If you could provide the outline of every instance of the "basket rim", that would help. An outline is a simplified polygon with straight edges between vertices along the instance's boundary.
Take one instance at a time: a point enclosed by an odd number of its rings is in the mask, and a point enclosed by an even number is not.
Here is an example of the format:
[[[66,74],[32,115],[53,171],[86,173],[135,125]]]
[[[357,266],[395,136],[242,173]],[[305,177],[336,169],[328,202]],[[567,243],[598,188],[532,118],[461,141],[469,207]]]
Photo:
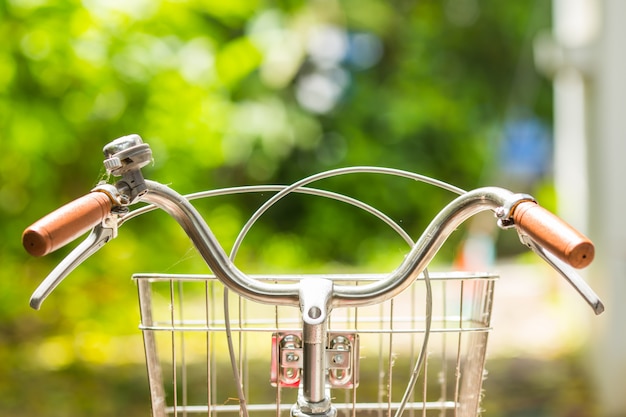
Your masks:
[[[249,274],[249,277],[261,281],[299,281],[311,278],[329,279],[333,281],[376,281],[384,278],[389,274],[383,273],[340,273],[332,274],[328,273],[294,274]],[[206,281],[219,280],[214,274],[179,274],[157,273],[133,273],[132,278],[135,282],[148,280],[149,282],[168,281]],[[429,280],[434,281],[461,280],[489,280],[493,281],[499,279],[499,274],[490,272],[474,271],[448,271],[446,272],[429,272]],[[425,279],[422,273],[417,279]]]

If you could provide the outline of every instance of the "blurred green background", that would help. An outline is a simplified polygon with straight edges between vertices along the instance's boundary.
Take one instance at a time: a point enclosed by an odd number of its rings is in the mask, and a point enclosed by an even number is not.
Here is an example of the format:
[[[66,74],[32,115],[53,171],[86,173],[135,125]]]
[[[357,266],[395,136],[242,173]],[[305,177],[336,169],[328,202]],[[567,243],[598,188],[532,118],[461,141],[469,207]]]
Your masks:
[[[32,259],[21,249],[20,232],[37,218],[91,189],[103,176],[101,147],[119,136],[137,132],[152,146],[155,161],[143,172],[183,193],[218,187],[264,183],[284,184],[323,170],[350,165],[382,165],[430,175],[466,188],[497,184],[536,194],[548,208],[552,203],[549,138],[552,109],[551,82],[537,73],[532,60],[532,39],[550,26],[550,3],[542,1],[452,0],[440,1],[324,0],[298,1],[231,0],[227,1],[105,0],[66,1],[0,0],[0,263],[0,416],[147,415],[148,396],[134,287],[129,277],[135,271],[204,272],[205,268],[180,230],[162,214],[152,213],[121,228],[119,237],[68,277],[38,313],[28,308],[29,293],[68,252],[67,248],[41,259]],[[382,226],[360,213],[340,214],[336,205],[305,197],[296,197],[272,210],[245,244],[237,265],[248,271],[348,268],[389,271],[403,255],[402,243]],[[543,359],[494,359],[486,408],[490,416],[552,415],[593,415],[583,405],[588,395],[576,356],[569,350],[565,355]],[[452,196],[402,180],[387,182],[375,177],[350,176],[326,185],[377,205],[416,235]],[[199,204],[217,234],[228,246],[247,217],[267,196],[227,198]],[[516,138],[530,129],[543,145],[530,167],[509,154]],[[453,263],[464,235],[459,232],[446,247],[438,262]],[[498,257],[518,254],[506,239],[499,242]]]

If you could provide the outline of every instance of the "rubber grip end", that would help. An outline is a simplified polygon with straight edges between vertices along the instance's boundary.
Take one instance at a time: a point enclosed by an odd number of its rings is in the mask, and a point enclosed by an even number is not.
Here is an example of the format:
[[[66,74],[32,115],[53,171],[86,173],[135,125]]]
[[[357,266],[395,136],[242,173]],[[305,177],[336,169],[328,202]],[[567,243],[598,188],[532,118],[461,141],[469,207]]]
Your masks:
[[[25,230],[22,236],[22,242],[25,249],[29,254],[36,257],[40,257],[44,256],[52,251],[52,240],[45,230],[38,230],[32,226]]]
[[[589,265],[594,259],[595,249],[591,240],[555,215],[534,202],[528,201],[519,204],[514,208],[513,219],[515,224],[522,230],[540,244],[559,258],[573,267],[581,269]]]
[[[593,261],[595,254],[595,248],[593,244],[589,241],[580,241],[579,243],[573,244],[566,250],[568,261],[570,264],[572,266],[579,269],[584,268],[589,265]]]

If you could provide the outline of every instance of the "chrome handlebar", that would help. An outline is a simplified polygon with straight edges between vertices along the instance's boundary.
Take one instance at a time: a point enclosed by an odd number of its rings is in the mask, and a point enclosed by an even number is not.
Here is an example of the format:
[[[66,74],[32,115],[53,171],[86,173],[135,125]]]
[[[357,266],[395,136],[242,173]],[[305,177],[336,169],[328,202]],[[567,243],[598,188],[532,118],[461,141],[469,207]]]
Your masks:
[[[517,195],[503,189],[490,187],[478,189],[467,193],[454,200],[437,215],[398,268],[379,281],[365,285],[354,286],[336,285],[333,289],[332,305],[336,307],[354,307],[375,304],[394,297],[408,287],[423,271],[450,234],[464,221],[478,212],[505,206],[509,203],[527,197]],[[230,289],[245,298],[268,304],[297,306],[299,302],[299,290],[296,284],[272,284],[252,279],[238,269],[229,258],[204,220],[191,203],[172,189],[156,182],[146,181],[148,192],[142,196],[140,200],[153,204],[166,212],[179,223],[215,275]]]

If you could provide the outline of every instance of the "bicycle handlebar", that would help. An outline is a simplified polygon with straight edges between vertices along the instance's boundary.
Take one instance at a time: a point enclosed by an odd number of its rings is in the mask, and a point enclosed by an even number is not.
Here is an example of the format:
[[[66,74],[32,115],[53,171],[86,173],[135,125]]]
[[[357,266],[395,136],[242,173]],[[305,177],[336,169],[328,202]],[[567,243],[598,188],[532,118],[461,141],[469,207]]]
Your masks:
[[[426,267],[450,234],[467,219],[481,211],[494,210],[502,220],[518,220],[517,227],[543,245],[549,246],[549,251],[567,249],[554,254],[566,262],[575,259],[580,267],[579,259],[582,255],[587,263],[592,259],[593,246],[587,239],[564,222],[524,196],[497,187],[487,187],[467,192],[458,197],[449,204],[435,217],[398,268],[379,281],[355,287],[337,285],[334,289],[333,306],[360,306],[378,303],[393,297],[403,291]],[[170,188],[157,182],[146,180],[147,192],[139,200],[153,204],[165,211],[177,221],[194,244],[211,269],[227,287],[245,297],[259,302],[283,305],[299,305],[298,287],[290,284],[269,284],[252,279],[235,267],[202,217],[188,200]],[[50,215],[45,217],[26,230],[54,230],[61,234],[55,227],[60,226],[70,229],[74,233],[67,233],[68,238],[76,237],[79,227],[67,219],[85,223],[80,217],[76,219],[75,213],[65,207]],[[102,193],[92,193],[76,201],[101,194],[110,202],[109,197]],[[512,207],[510,212],[497,210],[504,207]],[[59,216],[68,211],[71,216]],[[90,213],[103,214],[94,209]],[[68,207],[76,207],[74,202]],[[571,256],[580,252],[581,256]],[[56,221],[60,217],[65,221]],[[58,236],[55,241],[61,242]],[[68,242],[67,237],[62,243]]]
[[[22,239],[23,245],[28,254],[38,257],[44,256],[62,247],[76,239],[105,219],[109,214],[113,206],[113,200],[104,192],[92,192],[70,202],[40,219],[23,231]],[[563,261],[576,268],[583,268],[587,266],[593,261],[595,250],[592,241],[560,218],[533,201],[523,201],[512,208],[511,213],[513,222],[520,230]]]
[[[41,257],[62,247],[76,239],[101,222],[110,214],[113,204],[111,198],[103,192],[92,192],[70,202],[40,219],[25,230],[22,235],[22,242],[25,249],[30,255]]]
[[[36,222],[23,232],[23,244],[27,251],[34,256],[43,256],[72,241],[94,226],[100,231],[69,255],[74,260],[54,270],[38,288],[30,304],[38,307],[50,291],[77,265],[116,235],[118,226],[125,222],[120,210],[137,201],[144,201],[164,210],[180,224],[213,272],[228,288],[249,299],[269,304],[298,306],[299,301],[299,286],[290,284],[268,284],[251,278],[236,268],[202,217],[187,199],[165,185],[144,179],[139,169],[151,159],[151,152],[138,136],[132,135],[115,141],[105,147],[105,166],[108,172],[123,177],[115,186],[106,184],[98,187],[88,194],[64,206]],[[537,253],[539,248],[543,248],[563,262],[576,268],[586,267],[594,258],[594,248],[591,241],[555,215],[537,205],[530,196],[517,194],[501,188],[487,187],[467,192],[457,191],[462,194],[441,210],[414,245],[399,267],[383,279],[366,285],[352,286],[335,285],[331,304],[335,306],[364,306],[384,301],[395,296],[409,286],[424,270],[451,233],[468,218],[481,211],[493,210],[503,228],[515,226],[523,242]],[[590,288],[578,288],[584,285],[576,279],[569,279],[597,313],[602,305]],[[549,258],[550,264],[568,278],[571,274]]]

